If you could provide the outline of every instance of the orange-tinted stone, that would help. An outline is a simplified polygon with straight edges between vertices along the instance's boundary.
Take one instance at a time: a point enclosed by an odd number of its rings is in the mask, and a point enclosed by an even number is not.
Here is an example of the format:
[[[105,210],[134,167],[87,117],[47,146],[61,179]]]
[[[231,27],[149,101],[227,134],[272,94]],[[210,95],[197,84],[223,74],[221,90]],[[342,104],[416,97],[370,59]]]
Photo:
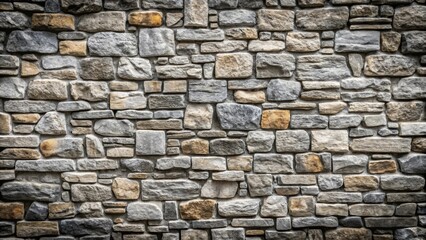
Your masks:
[[[59,44],[59,50],[61,55],[84,56],[88,55],[87,54],[87,43],[85,40],[79,41],[73,41],[67,40],[65,41],[61,41]]]
[[[185,154],[195,154],[204,155],[209,153],[209,143],[207,140],[199,139],[192,139],[188,140],[182,141],[181,145],[182,147],[182,152]]]
[[[128,18],[129,24],[138,26],[151,27],[158,27],[162,25],[163,19],[163,15],[161,12],[155,11],[138,11],[136,12],[132,12],[130,13]]]
[[[290,119],[290,111],[286,110],[264,110],[262,114],[261,128],[266,129],[287,129],[289,125]]]
[[[0,219],[5,220],[20,220],[24,218],[24,205],[23,203],[19,203],[13,202],[15,203],[0,203]]]
[[[397,168],[396,162],[393,160],[380,160],[376,161],[373,161],[369,162],[369,172],[373,174],[392,173],[396,172]]]
[[[375,176],[367,176],[357,175],[354,175],[350,176],[346,176],[344,177],[344,181],[345,191],[369,191],[378,189],[379,183],[379,179]]]
[[[34,29],[43,30],[55,30],[59,31],[66,30],[75,30],[75,24],[73,15],[53,13],[55,14],[47,13],[34,13],[32,16],[32,26]]]

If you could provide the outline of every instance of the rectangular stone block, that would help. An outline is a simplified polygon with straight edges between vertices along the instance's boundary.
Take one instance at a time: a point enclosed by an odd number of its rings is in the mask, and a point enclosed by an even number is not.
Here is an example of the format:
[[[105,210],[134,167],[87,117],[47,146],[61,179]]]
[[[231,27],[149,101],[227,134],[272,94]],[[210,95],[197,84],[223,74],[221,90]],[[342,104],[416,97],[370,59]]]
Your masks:
[[[165,155],[166,153],[166,137],[164,131],[137,130],[139,131],[136,131],[136,155]]]

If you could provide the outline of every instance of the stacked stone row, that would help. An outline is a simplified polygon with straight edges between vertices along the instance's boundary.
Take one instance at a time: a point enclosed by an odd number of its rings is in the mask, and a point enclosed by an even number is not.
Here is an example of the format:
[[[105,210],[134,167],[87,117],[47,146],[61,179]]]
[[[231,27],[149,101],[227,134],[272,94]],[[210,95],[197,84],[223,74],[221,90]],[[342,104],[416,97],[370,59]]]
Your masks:
[[[426,8],[424,0],[106,0],[38,0],[30,2],[9,2],[0,4],[0,237],[15,239],[45,239],[183,240],[335,239],[426,239],[426,194],[424,190],[426,167],[426,124],[424,116],[426,92]]]

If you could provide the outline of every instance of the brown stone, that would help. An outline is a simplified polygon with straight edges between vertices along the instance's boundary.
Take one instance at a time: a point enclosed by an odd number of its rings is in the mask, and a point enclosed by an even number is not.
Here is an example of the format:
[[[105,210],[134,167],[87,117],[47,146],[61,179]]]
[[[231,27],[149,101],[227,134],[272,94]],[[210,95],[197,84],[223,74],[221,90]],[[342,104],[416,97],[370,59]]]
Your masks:
[[[246,230],[245,235],[248,236],[256,236],[263,235],[265,234],[265,230],[255,229],[249,229],[251,230]]]
[[[426,138],[414,138],[412,141],[412,151],[421,152],[426,152]]]
[[[369,191],[378,189],[379,183],[378,177],[374,176],[353,175],[349,176],[344,176],[344,181],[345,191]]]
[[[305,154],[300,156],[296,157],[296,171],[302,173],[318,173],[323,171],[324,169],[324,165],[322,161],[320,156],[316,154]]]
[[[275,190],[276,194],[285,196],[298,195],[300,191],[300,187],[296,186],[278,186],[274,188],[276,189]]]
[[[29,124],[33,123],[37,123],[40,118],[40,116],[41,115],[33,113],[35,114],[12,114],[12,121],[16,123],[29,123]]]
[[[289,125],[290,119],[290,111],[286,110],[266,110],[262,112],[261,128],[266,129],[287,129]]]
[[[38,74],[39,74],[40,70],[37,64],[32,62],[24,61],[22,61],[21,64],[21,76],[23,77],[34,76]]]
[[[22,160],[27,159],[38,159],[41,157],[40,153],[37,149],[23,148],[6,148],[0,152],[0,158],[7,159],[18,159]]]
[[[243,171],[251,171],[252,169],[253,156],[233,156],[227,158],[227,164],[228,170]]]
[[[5,220],[20,220],[24,218],[24,205],[23,203],[13,202],[11,203],[0,203],[0,219]]]
[[[186,202],[181,203],[179,207],[182,219],[193,220],[204,219],[208,219],[213,217],[213,214],[215,210],[216,201],[214,200],[207,199],[205,200],[193,200]]]
[[[413,101],[411,102],[390,102],[386,104],[387,111],[386,113],[388,118],[392,121],[415,121],[420,119],[424,110],[425,105],[423,102],[419,101]]]
[[[139,182],[132,180],[131,180],[124,178],[115,178],[112,184],[112,190],[116,198],[120,200],[135,200],[139,198],[140,192]]]
[[[48,207],[49,211],[49,219],[54,219],[73,218],[76,214],[76,210],[73,202],[57,202],[55,203],[50,203]]]
[[[162,25],[163,15],[161,12],[157,11],[137,11],[135,12],[131,12],[128,17],[129,24],[132,25],[147,27],[158,27]]]
[[[260,103],[264,103],[266,100],[265,92],[263,91],[249,91],[239,90],[234,93],[234,98],[236,102],[241,103],[255,103],[253,104]]]
[[[56,31],[71,30],[75,30],[75,27],[74,18],[72,15],[55,13],[54,14],[48,13],[47,13],[36,13],[32,15],[32,28],[39,30],[51,30]]]
[[[204,155],[209,153],[209,141],[202,139],[188,139],[190,140],[185,140],[181,142],[182,152],[185,154],[195,154]]]
[[[59,235],[59,231],[58,222],[54,221],[31,221],[25,222],[27,221],[22,221],[17,223],[16,228],[16,233],[17,237],[29,237],[33,238],[35,237],[48,235],[52,235],[54,236]]]
[[[85,40],[77,41],[65,40],[67,41],[61,41],[59,44],[59,51],[61,55],[83,56],[87,56],[87,43]]]
[[[11,119],[10,115],[6,113],[0,113],[0,134],[9,134],[11,131],[12,130]]]
[[[289,200],[289,214],[296,217],[309,216],[314,215],[315,206],[314,202],[314,198],[310,196],[302,196],[300,197],[291,197]]]
[[[398,49],[400,45],[401,41],[401,35],[400,33],[391,31],[392,32],[382,32],[381,35],[381,50],[384,52],[396,52]]]
[[[380,160],[376,161],[370,161],[368,165],[369,169],[369,171],[371,174],[375,174],[392,173],[396,172],[397,168],[396,162],[393,160]]]
[[[328,240],[359,240],[363,239],[367,240],[368,239],[372,239],[372,235],[371,230],[364,228],[340,228],[332,230],[326,232],[324,237]],[[374,239],[380,239],[375,236]]]

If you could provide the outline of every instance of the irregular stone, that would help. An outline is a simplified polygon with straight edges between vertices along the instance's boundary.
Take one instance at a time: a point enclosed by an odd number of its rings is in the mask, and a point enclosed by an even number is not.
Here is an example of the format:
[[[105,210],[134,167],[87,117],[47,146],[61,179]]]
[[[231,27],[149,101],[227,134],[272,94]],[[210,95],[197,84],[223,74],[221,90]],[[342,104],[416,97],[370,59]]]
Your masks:
[[[270,174],[249,174],[248,173],[247,178],[248,187],[250,194],[251,197],[266,196],[272,195],[272,175]]]
[[[400,76],[410,76],[415,72],[415,68],[416,64],[415,60],[409,57],[404,56],[390,55],[385,55],[379,54],[381,55],[370,55],[365,58],[366,63],[364,69],[364,74],[367,76],[391,76],[395,77]]]
[[[71,187],[71,195],[72,201],[79,202],[88,202],[93,201],[91,202],[111,200],[112,196],[111,188],[103,185],[97,184],[86,185],[84,184],[73,184]]]
[[[233,200],[225,202],[219,202],[218,205],[218,214],[223,217],[246,217],[253,216],[257,215],[257,214],[259,210],[259,205],[260,201],[257,199],[244,199],[242,200]]]
[[[167,1],[161,0],[146,0],[142,3],[144,8],[151,8],[170,9],[182,9],[183,7],[183,0],[165,0]]]
[[[401,34],[397,32],[382,32],[381,35],[381,50],[385,52],[394,52],[398,51],[401,41]]]
[[[414,121],[419,120],[424,110],[424,103],[419,101],[413,101],[411,102],[390,102],[386,104],[386,109],[387,109],[386,113],[388,118],[392,121]]]
[[[266,100],[266,96],[264,92],[262,91],[250,91],[238,90],[234,92],[234,100],[238,103],[250,103],[254,104],[259,103],[264,103]]]
[[[102,10],[102,1],[100,0],[63,0],[62,2],[61,0],[61,6],[62,8],[65,12],[69,12],[75,14],[81,14],[94,12],[98,12]]]
[[[332,8],[320,8],[309,10],[300,10],[296,11],[296,20],[295,22],[297,27],[303,30],[312,30],[316,31],[321,30],[335,30],[344,28],[347,24],[349,17],[349,11],[347,7],[336,7]]]
[[[296,69],[295,64],[295,59],[292,55],[288,54],[277,54],[261,53],[256,54],[256,78],[265,78],[286,77],[290,77],[293,75],[293,71]]]
[[[36,202],[32,202],[30,206],[27,210],[25,217],[25,220],[32,221],[39,221],[46,220],[48,216],[48,206],[46,203]]]
[[[76,209],[75,208],[74,203],[70,202],[58,202],[54,203],[50,203],[49,206],[49,219],[56,219],[71,218],[75,217],[76,213]]]
[[[301,240],[306,239],[307,236],[305,232],[303,231],[282,231],[266,230],[265,233],[266,238],[269,239],[277,240],[282,239],[288,239]],[[285,0],[281,0],[282,3]]]
[[[16,161],[15,165],[15,169],[16,171],[27,172],[59,172],[74,171],[76,170],[75,163],[73,160],[67,159],[45,159],[43,160],[20,160]]]
[[[296,172],[301,173],[315,173],[322,172],[330,170],[330,168],[331,156],[329,155],[321,154],[309,153],[306,153],[302,154],[296,154],[295,163],[295,168]]]
[[[179,208],[182,219],[195,220],[212,218],[215,210],[216,201],[214,200],[207,199],[205,200],[193,200],[186,202],[180,203]]]
[[[221,11],[219,14],[219,25],[223,27],[234,27],[251,26],[255,26],[256,22],[256,14],[254,11],[243,9],[238,9],[236,10],[229,10]]]
[[[397,168],[397,165],[395,161],[391,160],[377,160],[379,161],[369,162],[368,169],[369,167],[369,172],[373,174],[392,173],[396,172]]]
[[[0,192],[2,195],[3,199],[14,201],[40,201],[51,202],[58,201],[60,197],[60,193],[61,189],[60,185],[56,184],[39,183],[27,182],[20,182],[14,181],[12,182],[7,182],[3,184],[0,188]]]
[[[185,128],[194,129],[211,129],[212,125],[213,115],[213,108],[211,105],[207,104],[188,104],[186,108],[184,120],[184,126]]]
[[[186,156],[178,156],[180,157],[166,158],[168,157],[164,158],[157,159],[156,164],[156,169],[162,170],[181,169],[189,169],[191,166],[191,158]]]
[[[11,77],[9,78],[0,78],[0,98],[19,99],[23,99],[26,91],[27,85],[26,81],[20,78]]]
[[[371,239],[372,235],[371,230],[363,228],[337,228],[339,229],[331,230],[327,231],[325,234],[326,239],[335,240],[344,239],[348,239],[352,237],[354,237],[360,239]]]
[[[24,217],[24,212],[25,212],[23,203],[15,202],[11,202],[13,203],[0,203],[0,215],[2,216],[2,220],[22,220]]]
[[[336,173],[361,173],[365,171],[368,160],[368,156],[364,155],[346,155],[344,156],[333,156],[333,172]]]
[[[422,77],[412,77],[408,78],[404,78],[400,79],[396,87],[393,92],[393,95],[395,99],[414,99],[423,98],[426,96],[425,92],[426,86],[425,81],[424,81],[426,78]]]
[[[80,41],[61,41],[59,44],[59,51],[61,55],[67,55],[78,56],[82,57],[87,56],[87,42],[84,40]]]
[[[175,55],[175,48],[174,33],[172,29],[160,28],[155,28],[151,29],[139,29],[139,52],[140,56],[144,57],[165,56],[171,56]]]
[[[305,152],[309,150],[310,144],[310,139],[309,135],[306,131],[302,130],[286,130],[282,131],[277,131],[276,134],[276,148],[277,152]]]
[[[240,27],[242,28],[229,28],[225,30],[225,32],[226,36],[227,36],[234,39],[257,39],[258,35],[257,30],[256,28]]]
[[[274,52],[281,51],[285,49],[285,43],[284,41],[274,40],[253,40],[249,42],[248,49],[251,52]]]
[[[122,200],[134,200],[138,199],[140,191],[140,187],[138,182],[136,181],[130,180],[126,178],[115,178],[112,183],[112,190],[116,198]]]
[[[289,32],[286,37],[286,47],[287,51],[292,52],[312,52],[316,51],[320,49],[320,40],[319,35],[318,33],[308,32]]]
[[[184,26],[189,27],[207,27],[208,23],[208,10],[209,10],[207,1],[199,0],[191,0],[189,1],[185,1],[184,10]]]
[[[262,113],[261,127],[264,129],[287,129],[289,125],[290,117],[290,111],[286,110],[264,110]]]
[[[222,171],[226,170],[226,162],[225,158],[221,157],[193,157],[192,160],[192,169],[197,170],[203,170],[218,171]]]
[[[281,217],[286,216],[288,212],[287,207],[287,201],[286,197],[282,196],[268,196],[263,202],[262,207],[261,205],[260,215],[263,217]]]
[[[204,230],[193,229],[190,229],[186,230],[182,230],[181,233],[181,240],[189,240],[193,239],[208,240],[208,232]]]
[[[11,131],[12,130],[11,119],[10,115],[6,113],[0,113],[0,134],[9,134]]]
[[[108,97],[108,87],[107,83],[103,82],[85,81],[73,81],[75,82],[71,82],[71,89],[70,91],[72,96],[74,100],[80,100],[92,101],[96,102],[97,101],[106,100]]]
[[[36,13],[32,15],[32,27],[33,29],[42,30],[63,31],[70,30],[75,30],[75,27],[74,18],[72,15],[55,13],[52,14],[48,13],[47,13]]]
[[[60,225],[61,233],[66,235],[79,236],[89,235],[91,234],[97,236],[105,234],[109,234],[112,230],[113,222],[111,219],[105,218],[91,218],[87,219],[68,219],[60,221]]]
[[[66,100],[68,97],[67,87],[67,83],[64,81],[57,80],[51,79],[39,79],[31,81],[28,87],[28,96],[30,99],[45,100]]]
[[[336,217],[321,217],[323,218],[317,217],[301,217],[299,218],[293,218],[292,221],[292,226],[295,228],[303,228],[310,227],[308,228],[317,227],[321,227],[336,228],[338,225],[338,221]]]
[[[411,139],[403,138],[390,138],[370,137],[365,138],[355,139],[354,138],[350,146],[351,150],[355,152],[366,152],[387,153],[401,153],[410,152],[411,146]]]
[[[344,177],[344,181],[345,191],[371,191],[377,189],[379,185],[379,181],[378,177],[374,176],[351,175],[350,175]]]
[[[387,175],[383,175],[385,176],[381,176],[380,182],[380,186],[383,190],[400,191],[417,191],[423,189],[423,188],[425,184],[425,180],[423,177],[419,176],[401,176]]]
[[[398,159],[399,164],[401,169],[401,172],[406,173],[418,173],[420,174],[426,171],[426,165],[425,158],[426,160],[426,155],[422,154],[417,154],[411,153]]]
[[[201,139],[188,139],[190,140],[185,140],[181,142],[181,144],[182,152],[185,154],[196,154],[205,155],[209,153],[209,143],[207,140]]]
[[[212,234],[212,239],[219,240],[225,240],[229,239],[238,240],[244,240],[245,238],[244,228],[221,228],[219,229],[213,229],[211,230]]]
[[[0,69],[18,69],[20,64],[20,60],[18,57],[11,55],[0,55]],[[16,73],[15,75],[17,75]]]
[[[22,237],[26,238],[31,237],[36,237],[48,235],[59,235],[59,229],[58,224],[57,222],[49,221],[21,221],[17,223],[16,228],[16,236],[18,237]]]
[[[162,131],[138,130],[140,131],[136,131],[136,154],[139,155],[165,155],[166,151],[165,142],[165,133]]]
[[[220,41],[224,40],[224,34],[223,30],[219,29],[193,29],[188,28],[184,29],[177,29],[176,32],[176,40],[181,41],[191,41],[189,42],[198,41]]]
[[[112,58],[86,58],[81,60],[80,61],[80,65],[81,69],[80,76],[82,79],[89,80],[110,80],[114,79],[114,68]]]
[[[66,127],[66,123],[65,114],[56,112],[47,112],[39,121],[35,127],[35,131],[41,134],[48,135],[65,135],[67,131]]]
[[[128,120],[124,120],[104,119],[106,120],[102,120],[96,121],[96,122],[94,126],[94,131],[98,134],[104,136],[132,136],[134,131],[134,127],[133,123]]]
[[[222,128],[229,130],[254,130],[259,128],[261,112],[260,108],[254,106],[230,103],[223,103],[217,105],[217,112],[220,122]]]
[[[426,6],[418,5],[420,6],[414,6],[400,7],[396,8],[395,13],[393,17],[393,27],[398,30],[403,30],[405,31],[411,29],[426,29],[425,19],[426,7]]]
[[[103,12],[95,13],[81,16],[77,25],[78,30],[86,32],[105,32],[109,31],[114,32],[124,32],[126,28],[126,16],[124,12],[116,11],[107,11]]]
[[[30,22],[28,17],[23,13],[19,12],[12,12],[2,11],[4,12],[0,12],[0,28],[3,29],[25,29],[29,27],[30,26]]]
[[[142,200],[154,200],[158,201],[165,200],[184,200],[191,199],[199,197],[200,193],[201,186],[197,183],[189,180],[142,180]]]
[[[153,78],[153,74],[151,68],[151,64],[148,59],[138,58],[131,58],[123,57],[119,59],[117,74],[120,78],[131,80],[144,80],[151,79]]]
[[[40,31],[23,31],[15,30],[10,33],[7,41],[6,50],[13,53],[20,52],[30,52],[46,54],[49,53],[56,53],[58,49],[58,42],[56,34],[48,32]]]
[[[253,171],[256,173],[293,173],[293,159],[292,155],[272,154],[255,154],[254,158]]]
[[[261,9],[257,11],[258,18],[257,19],[257,23],[259,30],[268,31],[289,31],[293,30],[294,26],[294,12],[289,10],[267,9]]]
[[[236,182],[216,181],[208,180],[207,181],[203,186],[201,190],[201,197],[206,198],[216,198],[223,199],[232,198],[235,196],[238,189],[238,183]]]
[[[147,27],[160,27],[163,23],[163,16],[162,12],[158,11],[137,11],[129,13],[128,18],[129,24],[138,26]]]
[[[243,140],[237,139],[215,139],[210,142],[210,150],[213,155],[238,155],[244,153],[245,148],[245,144]]]
[[[90,218],[101,217],[103,216],[103,212],[102,203],[100,202],[83,202],[80,207],[78,211],[78,213],[87,218],[90,217]]]
[[[69,56],[44,56],[42,59],[42,65],[44,69],[53,70],[51,69],[71,68],[76,68],[77,66],[77,60],[75,57]]]
[[[343,186],[343,179],[342,175],[326,174],[320,174],[322,175],[318,175],[318,185],[321,190],[332,190],[337,189]]]
[[[336,52],[367,52],[376,51],[380,50],[380,32],[376,31],[357,31],[341,30],[336,32],[335,39],[335,44],[334,48]]]
[[[247,148],[249,152],[268,152],[272,150],[272,147],[275,139],[275,135],[271,132],[263,131],[250,131],[248,134],[246,141],[247,145]]]
[[[97,177],[96,173],[92,173],[88,172],[89,173],[83,172],[66,172],[61,174],[61,178],[65,181],[67,182],[78,183],[96,183],[97,181]]]
[[[301,197],[291,197],[289,200],[289,214],[292,216],[298,217],[314,215],[315,208],[314,207],[314,201],[313,197],[309,196],[305,196]]]
[[[326,128],[328,124],[328,119],[326,116],[318,115],[292,115],[291,117],[290,126],[293,128]]]
[[[162,220],[163,218],[163,213],[160,207],[155,204],[151,203],[137,202],[133,202],[128,204],[127,209],[128,220],[131,221],[155,220]]]
[[[326,81],[335,80],[339,80],[343,78],[350,77],[350,72],[347,66],[345,57],[336,55],[327,56],[313,55],[306,56],[302,56],[298,57],[297,62],[296,78],[299,80],[306,80],[315,81],[328,80]]]
[[[238,2],[237,0],[209,0],[209,6],[210,8],[221,9],[228,9],[237,8]]]
[[[251,76],[252,74],[253,63],[253,59],[251,55],[247,53],[234,53],[230,54],[226,53],[217,54],[216,58],[215,69],[215,74],[216,78],[246,78]]]
[[[404,53],[426,53],[426,45],[425,47],[423,43],[422,40],[426,37],[426,33],[422,31],[409,31],[411,32],[406,32],[402,33],[402,40],[401,51]]]
[[[80,158],[84,156],[83,140],[79,138],[59,138],[55,139],[47,139],[42,141],[40,145],[40,149],[44,157],[54,157],[54,156],[66,158]]]
[[[231,52],[243,50],[247,48],[247,42],[243,41],[231,40],[226,40],[222,42],[205,42],[201,44],[201,53],[212,53],[227,52]],[[214,57],[211,61],[215,62],[214,61]]]
[[[137,47],[137,43],[136,36],[131,33],[100,32],[102,33],[96,33],[89,37],[88,42],[88,47],[90,52],[92,56],[133,56],[137,55],[138,48]]]

